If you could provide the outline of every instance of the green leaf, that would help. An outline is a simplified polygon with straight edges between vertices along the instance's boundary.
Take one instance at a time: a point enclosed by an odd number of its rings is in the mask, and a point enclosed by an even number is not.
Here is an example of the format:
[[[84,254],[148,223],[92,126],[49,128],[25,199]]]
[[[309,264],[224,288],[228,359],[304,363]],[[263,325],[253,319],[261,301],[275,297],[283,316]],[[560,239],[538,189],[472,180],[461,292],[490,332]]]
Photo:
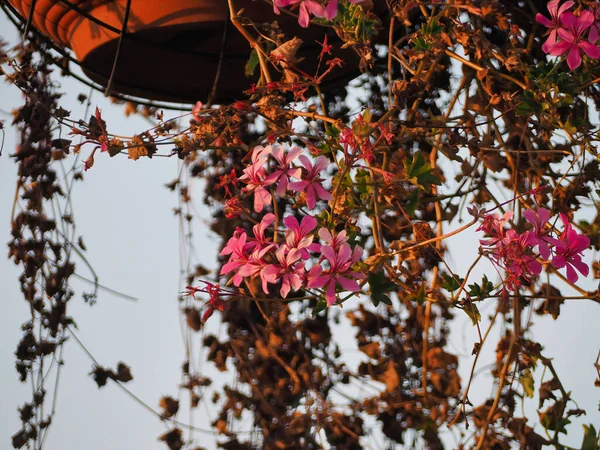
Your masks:
[[[490,296],[493,289],[493,285],[487,278],[484,274],[481,285],[476,283],[469,285],[469,295],[477,299],[482,300]]]
[[[417,291],[408,295],[406,299],[409,301],[413,301],[419,304],[420,305],[424,303],[427,299],[426,292],[425,283],[422,283]]]
[[[312,316],[314,317],[327,308],[327,302],[324,300],[319,300],[317,304],[315,306],[312,312]]]
[[[584,431],[584,436],[581,448],[581,450],[598,450],[596,443],[598,439],[597,433],[593,425],[591,423],[589,426],[583,425]]]
[[[449,292],[453,292],[457,290],[461,285],[463,283],[464,279],[458,276],[454,277],[448,274],[444,273],[442,275],[444,281],[441,285],[441,287],[449,291]]]
[[[534,381],[533,376],[530,370],[526,368],[523,372],[520,378],[521,385],[523,386],[524,392],[527,397],[532,398],[534,394]]]
[[[476,325],[480,320],[481,322],[481,315],[476,305],[471,302],[468,302],[465,306],[463,310],[469,317],[472,321],[473,325]]]
[[[431,45],[427,43],[425,39],[421,37],[417,37],[419,38],[416,38],[412,41],[414,45],[414,50],[419,51],[426,51],[430,49]]]
[[[392,301],[386,293],[389,292],[395,291],[397,287],[396,284],[388,280],[385,276],[383,270],[376,272],[369,273],[368,280],[370,288],[371,299],[374,305],[377,306],[381,303],[388,305],[392,305]]]
[[[537,412],[540,418],[540,422],[543,427],[547,430],[557,431],[560,433],[567,434],[566,426],[572,422],[567,419],[562,417],[558,418],[554,417],[554,412],[551,406],[547,411],[543,412]]]
[[[372,191],[372,183],[370,174],[367,170],[361,169],[357,169],[355,176],[355,182],[357,190],[362,194],[370,194]]]
[[[433,174],[430,164],[425,162],[423,155],[419,150],[413,156],[413,160],[409,161],[407,157],[404,162],[407,179],[412,184],[429,193],[432,185],[441,185],[441,181]]]
[[[334,124],[325,123],[325,131],[327,135],[333,138],[337,138],[340,134],[340,129]]]
[[[392,305],[392,301],[391,300],[387,294],[379,293],[374,293],[370,296],[374,306],[378,306],[381,303],[391,306]]]
[[[254,74],[255,70],[259,63],[259,59],[257,51],[253,49],[248,60],[245,66],[245,73],[246,77],[252,77]]]

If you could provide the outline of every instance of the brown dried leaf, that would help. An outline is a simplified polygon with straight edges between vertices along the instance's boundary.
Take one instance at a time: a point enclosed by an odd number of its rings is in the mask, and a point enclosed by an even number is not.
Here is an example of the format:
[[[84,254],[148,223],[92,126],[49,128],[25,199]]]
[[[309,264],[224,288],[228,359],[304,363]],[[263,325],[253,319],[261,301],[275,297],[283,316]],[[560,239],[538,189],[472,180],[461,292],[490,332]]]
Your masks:
[[[163,409],[161,416],[164,418],[169,418],[173,416],[178,412],[179,406],[179,401],[169,396],[165,396],[160,399],[159,403],[159,407]]]

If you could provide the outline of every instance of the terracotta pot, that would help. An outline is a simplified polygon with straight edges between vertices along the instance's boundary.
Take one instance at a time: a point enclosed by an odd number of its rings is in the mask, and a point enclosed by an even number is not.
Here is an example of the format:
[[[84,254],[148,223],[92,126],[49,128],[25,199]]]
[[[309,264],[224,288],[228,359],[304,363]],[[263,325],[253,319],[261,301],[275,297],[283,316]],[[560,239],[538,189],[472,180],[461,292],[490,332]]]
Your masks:
[[[224,31],[229,18],[227,0],[131,0],[130,15],[112,87],[114,91],[150,99],[189,103],[198,100],[206,101],[212,89],[221,52]],[[56,43],[71,48],[87,76],[105,87],[112,69],[127,4],[126,0],[36,0],[32,24]],[[254,81],[245,77],[244,68],[250,54],[249,44],[233,26],[229,23],[221,73],[217,87],[216,102],[225,102],[241,97]],[[333,31],[313,26],[303,30],[297,23],[296,18],[283,14],[279,16],[274,15],[272,6],[262,0],[235,0],[236,7],[244,10],[244,14],[256,21],[278,21],[283,29],[302,38],[305,42],[298,56],[306,56],[306,63],[302,68],[310,73],[320,46],[314,41],[322,41],[325,31],[331,32],[330,39],[336,40]],[[29,17],[32,0],[8,0],[24,18]],[[339,71],[327,83],[334,84],[350,78],[349,70],[356,70],[348,63],[344,72]],[[337,56],[350,59],[356,58],[350,49]]]

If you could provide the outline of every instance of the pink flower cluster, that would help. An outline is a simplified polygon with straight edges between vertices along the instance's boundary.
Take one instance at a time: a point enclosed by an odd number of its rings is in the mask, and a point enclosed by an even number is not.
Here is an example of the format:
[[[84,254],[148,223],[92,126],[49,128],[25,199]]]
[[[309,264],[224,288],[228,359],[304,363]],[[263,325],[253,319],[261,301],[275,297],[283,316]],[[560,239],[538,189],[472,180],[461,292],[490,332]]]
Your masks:
[[[560,269],[565,268],[568,281],[572,283],[576,283],[579,277],[578,272],[585,276],[589,275],[589,266],[582,261],[582,253],[591,245],[588,237],[578,233],[573,228],[565,214],[560,213],[560,217],[563,224],[564,230],[557,238],[550,236],[553,230],[548,223],[552,214],[546,208],[539,208],[538,212],[530,209],[523,212],[523,216],[533,225],[532,229],[519,234],[513,229],[505,230],[505,225],[512,217],[512,212],[506,213],[502,216],[486,215],[478,230],[485,232],[488,238],[480,240],[480,244],[485,247],[486,254],[495,266],[502,269],[506,272],[505,287],[509,290],[515,291],[524,285],[529,285],[542,270],[542,265],[538,260],[538,255],[533,251],[536,247],[541,258],[545,261],[549,260],[553,266]]]
[[[536,21],[550,29],[549,36],[542,47],[543,51],[553,56],[560,56],[567,53],[567,64],[572,71],[581,65],[581,51],[591,58],[600,58],[600,48],[596,44],[600,36],[600,5],[594,5],[580,12],[579,16],[575,16],[572,12],[568,11],[575,3],[570,0],[560,5],[560,0],[551,0],[547,6],[550,15],[550,19],[539,13],[536,16]]]
[[[244,230],[238,228],[222,250],[221,255],[229,255],[229,260],[222,268],[221,275],[233,273],[233,284],[238,287],[245,278],[260,277],[263,291],[269,294],[269,284],[282,283],[279,290],[281,297],[286,298],[290,291],[296,291],[300,289],[324,289],[327,303],[331,307],[336,301],[337,284],[344,291],[358,292],[361,288],[355,280],[365,278],[364,274],[353,272],[351,267],[362,258],[363,250],[360,246],[350,247],[345,231],[334,236],[328,229],[322,227],[318,233],[324,245],[314,242],[314,231],[318,223],[314,217],[307,215],[299,223],[295,217],[287,216],[283,220],[286,230],[273,230],[273,234],[282,232],[286,242],[279,244],[266,235],[266,231],[275,221],[275,214],[269,213],[262,218],[261,222],[254,226],[252,232],[253,236],[249,236]],[[311,259],[311,253],[320,254],[316,263],[309,270],[306,265]],[[326,269],[321,265],[327,261]]]
[[[298,22],[303,27],[308,27],[310,19],[310,14],[316,17],[331,20],[336,17],[338,9],[338,0],[328,0],[319,2],[315,0],[273,0],[274,13],[280,14],[280,9],[292,5],[299,5],[299,17]],[[364,0],[347,0],[351,3],[358,3]]]
[[[259,213],[272,202],[272,194],[267,188],[272,185],[276,185],[275,193],[282,198],[288,191],[305,192],[307,208],[312,209],[316,206],[317,200],[332,200],[332,195],[321,184],[325,180],[319,176],[329,166],[329,160],[324,156],[318,157],[313,163],[307,156],[302,154],[302,149],[295,147],[286,153],[282,147],[274,146],[257,146],[253,151],[251,158],[251,165],[244,169],[243,175],[238,179],[246,184],[241,192],[254,195],[254,210]],[[267,166],[270,161],[276,164],[271,173],[267,174]],[[301,161],[303,168],[291,165],[297,158]],[[291,182],[289,178],[294,178],[300,181]]]

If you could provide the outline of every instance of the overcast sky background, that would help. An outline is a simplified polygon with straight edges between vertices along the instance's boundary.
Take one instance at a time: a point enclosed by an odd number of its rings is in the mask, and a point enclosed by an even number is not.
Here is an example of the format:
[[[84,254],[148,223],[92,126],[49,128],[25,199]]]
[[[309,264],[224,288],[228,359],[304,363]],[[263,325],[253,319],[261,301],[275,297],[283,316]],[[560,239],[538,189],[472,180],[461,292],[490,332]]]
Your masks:
[[[110,158],[105,154],[98,154],[93,168],[86,173],[84,182],[76,184],[73,194],[76,225],[88,248],[87,256],[104,285],[139,298],[135,303],[101,291],[95,306],[90,307],[78,296],[71,300],[68,312],[80,327],[77,335],[101,365],[113,367],[122,360],[131,366],[134,380],[126,386],[157,411],[159,398],[165,394],[176,396],[184,354],[177,297],[180,289],[179,222],[171,210],[177,205],[177,196],[163,186],[178,176],[178,160],[174,158],[141,159],[135,162],[123,157]],[[66,345],[59,389],[58,410],[45,448],[49,450],[166,449],[156,438],[167,429],[161,421],[145,410],[111,382],[99,390],[89,374],[93,363],[71,339]],[[564,442],[578,448],[582,438],[582,423],[600,425],[598,406],[600,390],[592,385],[596,376],[593,365],[600,347],[600,304],[573,300],[562,307],[559,319],[535,318],[534,337],[546,346],[544,354],[553,359],[559,375],[567,388],[573,390],[573,397],[589,415],[574,421]],[[10,448],[10,437],[21,427],[16,408],[30,399],[30,385],[19,383],[14,366],[14,351],[21,336],[20,325],[29,318],[28,308],[19,291],[19,268],[6,258],[7,249],[0,250],[0,291],[4,307],[0,320],[0,391],[3,401],[0,410],[0,448]],[[16,134],[6,114],[22,101],[19,91],[2,80],[0,87],[0,120],[5,120],[6,138],[0,164],[0,242],[8,242],[10,235],[10,216],[16,180],[16,165],[9,156],[16,147]],[[468,377],[472,359],[471,351],[478,334],[469,319],[460,315],[453,323],[449,350],[461,356],[460,372],[464,382]],[[124,118],[121,107],[112,105],[99,93],[93,92],[92,105],[100,107],[111,132],[131,135],[148,127],[148,122],[138,117]],[[478,367],[483,373],[476,378],[470,394],[471,403],[477,405],[493,393],[492,379],[483,370],[495,360],[494,346],[502,331],[499,326],[492,334]],[[448,260],[459,274],[477,257],[477,237],[471,230],[448,241],[454,252]],[[194,245],[203,265],[214,267],[218,241],[198,219],[195,223]],[[89,89],[76,81],[60,79],[61,89],[68,93],[62,103],[74,119],[82,117],[86,107],[75,100],[78,93],[89,94]],[[191,419],[185,411],[179,416],[181,421],[205,428],[216,415],[209,402],[204,402]],[[16,34],[7,19],[0,15],[0,36],[14,41]],[[209,449],[216,448],[215,437],[195,432],[195,441]],[[491,268],[482,263],[472,276],[475,281],[485,272],[492,279],[496,278]],[[338,335],[347,347],[355,331],[342,326]],[[534,422],[537,396],[526,403],[525,411]],[[210,210],[197,201],[197,209],[206,221],[210,216]],[[363,356],[349,348],[348,359],[356,364]],[[494,304],[489,300],[481,310],[484,317],[493,312]],[[91,289],[83,283],[74,279],[73,286],[80,293]],[[215,315],[209,323],[209,329],[218,333],[218,319]],[[588,279],[581,285],[586,289],[595,290],[595,280]],[[82,263],[78,264],[77,273],[86,277],[91,276]],[[537,390],[542,372],[541,366],[535,373]],[[194,192],[199,200],[201,187],[196,185]],[[206,365],[202,369],[215,376],[211,367]],[[588,251],[587,262],[597,257]],[[453,440],[447,437],[449,449]]]

